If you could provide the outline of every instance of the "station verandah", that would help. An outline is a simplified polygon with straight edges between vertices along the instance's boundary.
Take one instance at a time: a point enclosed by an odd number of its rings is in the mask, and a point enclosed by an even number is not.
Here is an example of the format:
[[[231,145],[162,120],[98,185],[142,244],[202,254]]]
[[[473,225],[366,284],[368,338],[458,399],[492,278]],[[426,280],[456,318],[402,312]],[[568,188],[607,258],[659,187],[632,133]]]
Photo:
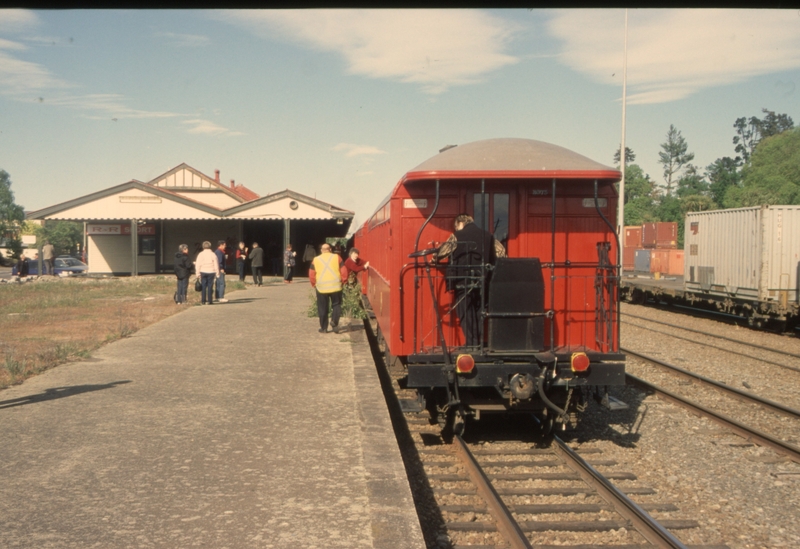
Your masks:
[[[172,272],[179,244],[188,244],[192,258],[201,251],[203,241],[209,241],[215,249],[222,239],[233,252],[242,240],[249,249],[255,241],[265,250],[265,273],[281,272],[275,266],[289,243],[297,253],[295,274],[306,277],[309,264],[301,260],[306,246],[312,244],[316,251],[327,238],[346,236],[354,216],[353,212],[288,189],[262,197],[232,180],[230,186],[221,184],[218,169],[213,179],[184,163],[147,183],[134,180],[28,214],[28,219],[78,221],[84,224],[84,249],[87,253],[88,272],[94,274],[131,275]],[[236,270],[232,252],[227,270]]]

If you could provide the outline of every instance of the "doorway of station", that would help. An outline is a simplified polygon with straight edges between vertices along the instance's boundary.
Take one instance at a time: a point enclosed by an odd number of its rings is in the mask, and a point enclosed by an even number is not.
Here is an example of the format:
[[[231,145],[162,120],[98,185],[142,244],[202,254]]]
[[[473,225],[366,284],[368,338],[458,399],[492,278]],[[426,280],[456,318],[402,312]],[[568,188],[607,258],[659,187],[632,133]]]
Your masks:
[[[314,255],[318,255],[320,245],[325,242],[326,238],[346,236],[351,221],[347,218],[341,222],[334,219],[314,219],[296,220],[271,219],[267,220],[244,220],[242,226],[242,239],[250,250],[254,241],[265,250],[265,263],[263,272],[264,276],[283,276],[283,255],[287,238],[286,229],[288,224],[288,243],[292,244],[293,249],[297,254],[295,258],[296,264],[294,271],[294,276],[307,277],[310,261],[305,261],[304,257],[307,246],[312,246],[314,250]]]
[[[242,231],[243,235],[242,239],[251,251],[254,241],[258,243],[259,247],[263,248],[265,253],[265,264],[263,270],[264,276],[283,276],[282,259],[284,236],[284,221],[280,219],[272,219],[268,220],[248,220],[243,222]]]

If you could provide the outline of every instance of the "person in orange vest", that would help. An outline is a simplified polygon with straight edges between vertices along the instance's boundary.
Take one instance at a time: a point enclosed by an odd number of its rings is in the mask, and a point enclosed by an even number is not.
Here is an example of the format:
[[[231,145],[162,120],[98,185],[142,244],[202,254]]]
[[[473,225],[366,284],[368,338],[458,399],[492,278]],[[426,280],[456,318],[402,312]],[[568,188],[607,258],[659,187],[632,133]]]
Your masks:
[[[331,303],[331,316],[330,323],[333,331],[338,333],[339,329],[338,323],[341,315],[342,285],[347,279],[347,270],[342,263],[340,256],[331,252],[331,246],[325,242],[320,249],[321,253],[313,259],[309,272],[310,285],[315,288],[317,299],[318,313],[320,325],[319,333],[327,333],[328,324],[329,298]]]

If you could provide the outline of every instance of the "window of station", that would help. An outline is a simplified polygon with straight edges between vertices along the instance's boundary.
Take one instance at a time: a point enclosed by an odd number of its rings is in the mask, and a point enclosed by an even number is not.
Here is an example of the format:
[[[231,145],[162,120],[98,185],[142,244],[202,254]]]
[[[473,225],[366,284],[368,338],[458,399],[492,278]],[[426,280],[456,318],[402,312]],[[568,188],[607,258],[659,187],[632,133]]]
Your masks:
[[[139,255],[156,255],[156,236],[139,236]]]

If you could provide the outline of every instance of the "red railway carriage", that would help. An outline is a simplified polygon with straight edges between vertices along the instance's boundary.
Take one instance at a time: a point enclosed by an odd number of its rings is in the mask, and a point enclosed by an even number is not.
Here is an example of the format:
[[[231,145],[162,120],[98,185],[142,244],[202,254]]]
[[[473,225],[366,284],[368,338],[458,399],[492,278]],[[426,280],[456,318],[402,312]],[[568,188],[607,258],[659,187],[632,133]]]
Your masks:
[[[616,217],[618,172],[559,146],[527,139],[491,139],[449,148],[406,173],[368,221],[355,233],[355,244],[371,265],[363,287],[367,303],[373,309],[389,353],[408,367],[407,386],[419,389],[420,399],[446,430],[463,427],[464,418],[479,419],[482,412],[534,412],[546,428],[574,426],[592,391],[602,402],[609,403],[607,386],[624,384],[624,356],[619,353],[618,289],[619,275],[618,242],[611,219]],[[465,212],[504,245],[508,257],[481,266],[481,273],[469,283],[480,292],[481,343],[467,347],[456,312],[447,260],[437,260],[436,248],[454,232],[453,218]]]

